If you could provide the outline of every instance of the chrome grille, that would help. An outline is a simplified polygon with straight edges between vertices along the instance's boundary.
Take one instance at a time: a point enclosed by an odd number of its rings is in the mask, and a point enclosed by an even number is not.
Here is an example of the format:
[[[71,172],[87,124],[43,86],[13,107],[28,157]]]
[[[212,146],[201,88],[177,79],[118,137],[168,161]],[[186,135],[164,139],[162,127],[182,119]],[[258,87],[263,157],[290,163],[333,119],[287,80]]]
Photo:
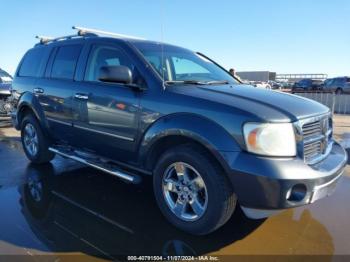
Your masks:
[[[311,162],[309,161],[316,157],[322,154],[321,143],[321,141],[317,141],[309,144],[305,144],[304,147],[304,157],[306,162]]]
[[[310,123],[304,125],[303,128],[303,133],[304,139],[310,137],[320,135],[322,134],[321,121],[318,121]]]
[[[302,125],[303,143],[303,149],[304,161],[309,164],[312,164],[321,160],[327,155],[331,144],[330,142],[331,140],[332,129],[330,124],[331,122],[328,115],[324,116],[321,116],[304,121]]]

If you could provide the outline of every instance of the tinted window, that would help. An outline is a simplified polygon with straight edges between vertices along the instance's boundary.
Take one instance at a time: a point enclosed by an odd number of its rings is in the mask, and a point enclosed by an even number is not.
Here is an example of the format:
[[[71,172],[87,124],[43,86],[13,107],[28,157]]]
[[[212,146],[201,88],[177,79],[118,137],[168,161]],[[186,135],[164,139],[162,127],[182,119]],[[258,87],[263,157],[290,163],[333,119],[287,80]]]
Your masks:
[[[73,80],[74,76],[75,70],[82,46],[80,45],[71,45],[69,46],[64,46],[59,48],[55,57],[52,68],[51,75],[52,78],[67,79]]]
[[[99,81],[99,72],[101,67],[106,66],[116,66],[121,65],[126,66],[132,71],[134,71],[134,66],[128,57],[119,49],[115,47],[105,46],[94,46],[90,55],[87,67],[85,78],[86,81]]]
[[[37,77],[41,68],[44,64],[44,60],[45,48],[37,48],[29,50],[25,56],[20,68],[18,75],[20,76],[27,77]]]
[[[328,86],[332,85],[334,80],[332,79],[327,79],[324,83],[325,86]]]
[[[11,74],[10,76],[7,72],[3,71],[0,69],[0,83],[2,83],[11,82],[12,80]]]
[[[344,82],[344,79],[342,78],[339,78],[335,79],[335,84],[338,84],[336,85],[341,84]]]

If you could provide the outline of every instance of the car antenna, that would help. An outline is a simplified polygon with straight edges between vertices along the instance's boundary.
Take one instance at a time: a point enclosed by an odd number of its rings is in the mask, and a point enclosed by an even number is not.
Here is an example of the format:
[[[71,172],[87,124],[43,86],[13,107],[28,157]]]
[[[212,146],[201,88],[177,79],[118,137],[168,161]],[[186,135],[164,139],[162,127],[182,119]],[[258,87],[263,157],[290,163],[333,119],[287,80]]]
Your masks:
[[[164,61],[164,1],[162,0],[160,0],[160,7],[161,25],[161,52],[162,76],[162,82],[163,90],[166,90],[165,80]]]

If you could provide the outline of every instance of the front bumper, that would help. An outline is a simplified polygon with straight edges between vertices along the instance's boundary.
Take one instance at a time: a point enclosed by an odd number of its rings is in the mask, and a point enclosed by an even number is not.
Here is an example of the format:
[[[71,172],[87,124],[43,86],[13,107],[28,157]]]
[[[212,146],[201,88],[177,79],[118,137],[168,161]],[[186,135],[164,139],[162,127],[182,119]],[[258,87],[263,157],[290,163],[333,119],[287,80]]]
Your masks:
[[[308,204],[331,194],[335,189],[337,182],[341,176],[347,163],[347,153],[339,144],[335,142],[328,156],[319,163],[312,165],[305,164],[303,160],[298,158],[271,158],[258,156],[244,152],[240,152],[224,153],[225,157],[228,162],[231,169],[230,178],[240,204],[246,215],[251,218],[259,218],[266,217],[282,209],[290,208]],[[295,199],[290,197],[292,188],[301,188],[305,189],[305,194],[300,198]]]

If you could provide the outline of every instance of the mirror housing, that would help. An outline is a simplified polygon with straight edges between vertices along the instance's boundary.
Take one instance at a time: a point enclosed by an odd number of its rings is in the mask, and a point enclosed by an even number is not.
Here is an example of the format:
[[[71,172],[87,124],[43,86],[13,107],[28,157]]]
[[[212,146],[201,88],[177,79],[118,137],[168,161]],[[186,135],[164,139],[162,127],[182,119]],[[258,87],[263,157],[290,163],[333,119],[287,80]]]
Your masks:
[[[128,85],[132,83],[132,73],[130,69],[128,67],[119,65],[121,66],[102,66],[99,71],[99,80],[103,82],[116,83],[126,84]]]

